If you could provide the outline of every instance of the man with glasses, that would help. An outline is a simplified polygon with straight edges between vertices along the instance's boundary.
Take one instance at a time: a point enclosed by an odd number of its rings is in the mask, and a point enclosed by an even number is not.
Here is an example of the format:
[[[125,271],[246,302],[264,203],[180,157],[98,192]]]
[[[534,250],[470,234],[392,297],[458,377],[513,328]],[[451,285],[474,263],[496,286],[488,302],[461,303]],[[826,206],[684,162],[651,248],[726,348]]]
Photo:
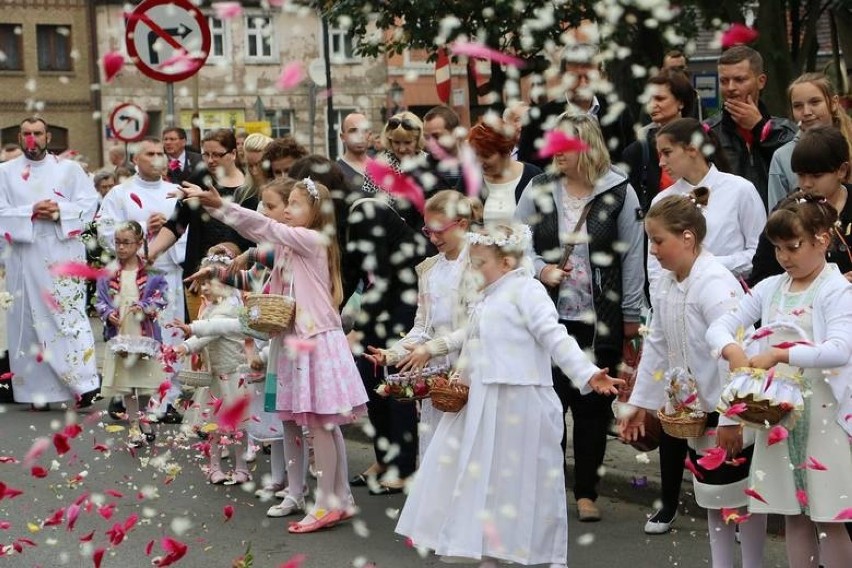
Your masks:
[[[444,105],[438,105],[429,110],[424,116],[424,133],[427,142],[428,160],[428,168],[436,177],[436,182],[427,193],[426,198],[441,190],[448,189],[464,191],[461,167],[458,156],[459,146],[456,131],[460,125],[460,116],[451,108]]]
[[[83,280],[51,275],[51,270],[69,263],[85,263],[85,247],[80,234],[92,219],[99,200],[91,179],[74,160],[62,160],[46,151],[51,138],[46,121],[38,117],[28,117],[20,123],[19,140],[24,155],[0,165],[0,230],[7,242],[7,288],[15,298],[7,313],[9,351],[15,402],[31,404],[34,409],[48,409],[50,403],[74,402],[77,408],[89,407],[97,395],[99,384],[92,331],[85,309],[86,294]]]

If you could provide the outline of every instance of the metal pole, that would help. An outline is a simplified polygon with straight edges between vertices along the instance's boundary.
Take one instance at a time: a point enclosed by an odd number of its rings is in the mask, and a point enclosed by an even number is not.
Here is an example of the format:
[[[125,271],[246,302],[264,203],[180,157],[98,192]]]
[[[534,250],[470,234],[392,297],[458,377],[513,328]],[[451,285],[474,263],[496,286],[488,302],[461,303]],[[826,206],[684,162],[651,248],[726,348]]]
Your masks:
[[[332,94],[333,93],[331,75],[331,68],[329,38],[329,30],[327,17],[322,16],[322,28],[323,54],[325,66],[326,82],[325,86],[327,95],[326,99],[327,103],[327,133],[328,155],[330,159],[335,160],[337,157],[337,134],[335,130],[335,115]]]
[[[309,86],[309,121],[311,125],[309,129],[309,145],[311,154],[315,154],[315,130],[313,126],[316,122],[317,100],[316,102],[317,94],[317,86],[312,80]]]
[[[166,82],[166,97],[167,101],[166,116],[166,122],[167,126],[175,126],[175,112],[174,89],[174,84],[171,82]]]

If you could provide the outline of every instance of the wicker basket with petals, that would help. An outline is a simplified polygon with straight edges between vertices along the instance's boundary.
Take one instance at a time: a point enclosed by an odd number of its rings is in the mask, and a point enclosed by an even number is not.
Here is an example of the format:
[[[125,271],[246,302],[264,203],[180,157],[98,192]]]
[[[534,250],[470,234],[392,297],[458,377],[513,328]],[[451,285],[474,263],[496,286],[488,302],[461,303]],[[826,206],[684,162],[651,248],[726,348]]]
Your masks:
[[[444,381],[436,381],[432,384],[430,392],[432,405],[436,409],[443,412],[458,412],[464,407],[467,402],[469,393],[469,387],[459,381],[457,377],[452,377],[448,380]]]
[[[261,294],[253,293],[246,296],[245,304],[248,317],[248,326],[255,331],[272,335],[283,333],[291,326],[295,313],[295,299],[291,296],[272,294]]]
[[[670,436],[681,439],[698,438],[702,436],[704,432],[707,420],[707,415],[703,413],[698,414],[692,413],[666,414],[660,409],[657,414],[663,430]]]

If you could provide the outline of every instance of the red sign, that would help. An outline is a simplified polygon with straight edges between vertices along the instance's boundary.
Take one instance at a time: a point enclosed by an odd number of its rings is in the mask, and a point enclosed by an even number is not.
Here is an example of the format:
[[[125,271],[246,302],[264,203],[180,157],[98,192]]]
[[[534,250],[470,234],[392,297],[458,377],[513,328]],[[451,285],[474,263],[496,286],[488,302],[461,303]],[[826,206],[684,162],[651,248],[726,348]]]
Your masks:
[[[155,80],[166,82],[176,82],[192,77],[204,64],[211,49],[211,36],[206,17],[190,0],[145,0],[131,12],[125,14],[127,27],[125,37],[128,54],[142,73]]]
[[[437,57],[435,67],[435,71],[436,89],[439,99],[446,104],[449,104],[451,92],[451,70],[449,58],[444,48],[437,50]]]
[[[148,129],[148,114],[140,107],[131,103],[122,103],[115,108],[110,115],[109,120],[109,126],[113,134],[113,137],[124,142],[135,142],[140,140],[145,137]]]

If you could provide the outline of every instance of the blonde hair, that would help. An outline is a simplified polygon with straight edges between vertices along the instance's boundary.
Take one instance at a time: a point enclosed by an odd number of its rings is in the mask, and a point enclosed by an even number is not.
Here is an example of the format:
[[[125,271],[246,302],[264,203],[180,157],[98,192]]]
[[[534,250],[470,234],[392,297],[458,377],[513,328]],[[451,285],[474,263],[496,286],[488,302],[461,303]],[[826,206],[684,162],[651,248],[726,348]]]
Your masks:
[[[580,174],[590,187],[594,187],[597,182],[611,168],[611,162],[608,149],[598,122],[595,118],[586,114],[574,114],[566,112],[558,117],[557,128],[570,135],[579,139],[588,146],[587,150],[579,154],[578,169]]]
[[[819,89],[829,107],[832,118],[832,124],[839,129],[845,139],[851,155],[852,155],[852,120],[846,113],[841,103],[838,98],[837,92],[830,80],[825,74],[813,72],[811,73],[806,73],[793,80],[787,90],[788,102],[791,106],[792,113],[792,93],[795,86],[807,83],[813,85]]]
[[[390,133],[395,131],[401,129],[416,137],[416,149],[418,152],[423,150],[426,144],[424,134],[424,127],[423,123],[419,117],[410,111],[404,111],[391,117],[383,128],[380,137],[382,145],[386,150],[391,151]],[[402,123],[394,129],[390,129],[390,122],[397,120]],[[405,128],[405,125],[409,125],[413,128]]]
[[[299,190],[307,197],[311,208],[312,218],[307,228],[320,232],[327,237],[327,252],[329,269],[330,289],[331,298],[335,307],[339,307],[343,301],[343,290],[341,272],[341,256],[336,236],[336,226],[334,205],[327,187],[320,183],[307,179],[292,183],[291,192]],[[308,181],[312,186],[309,190]],[[312,195],[315,190],[317,196]]]
[[[266,148],[274,139],[261,133],[252,133],[245,138],[243,144],[243,152],[263,152]],[[261,184],[262,180],[255,179],[255,175],[251,171],[247,163],[244,167],[246,194],[248,196],[253,196],[258,194],[258,189]],[[265,176],[263,162],[257,164],[262,176]]]
[[[483,205],[481,201],[477,198],[470,198],[455,190],[441,190],[427,200],[425,204],[425,211],[437,214],[443,214],[452,219],[466,220],[470,223],[480,223],[482,219]]]

